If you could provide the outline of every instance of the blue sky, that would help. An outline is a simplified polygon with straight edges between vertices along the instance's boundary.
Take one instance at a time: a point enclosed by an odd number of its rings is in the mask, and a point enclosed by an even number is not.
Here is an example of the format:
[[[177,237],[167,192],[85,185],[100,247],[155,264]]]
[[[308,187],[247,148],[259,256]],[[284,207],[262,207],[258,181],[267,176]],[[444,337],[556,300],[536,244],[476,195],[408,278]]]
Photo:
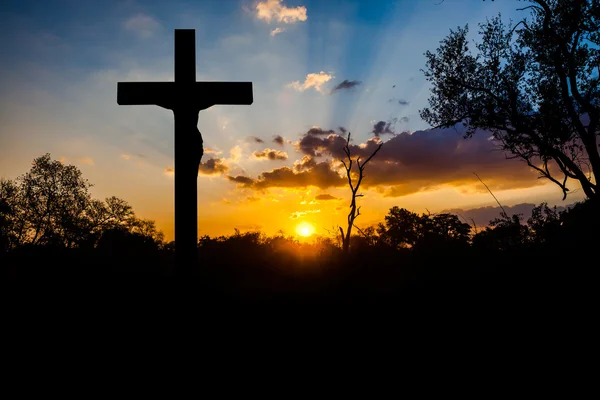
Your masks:
[[[343,126],[352,131],[355,143],[363,143],[372,136],[373,125],[379,121],[397,121],[391,126],[396,133],[422,131],[430,128],[417,115],[427,104],[428,88],[420,69],[425,67],[424,51],[434,50],[450,30],[468,23],[475,38],[476,24],[501,12],[503,17],[517,19],[524,15],[519,1],[444,0],[393,1],[389,0],[279,0],[252,1],[238,0],[158,1],[41,1],[19,0],[0,3],[0,119],[0,177],[13,178],[28,170],[32,159],[49,151],[53,157],[78,165],[94,185],[93,194],[98,197],[114,195],[127,199],[144,216],[152,217],[166,228],[172,221],[172,209],[173,123],[171,112],[152,106],[118,106],[116,102],[116,82],[173,80],[173,29],[180,28],[196,29],[197,80],[254,82],[254,104],[250,106],[216,106],[200,113],[199,127],[208,151],[202,162],[217,157],[224,169],[199,177],[201,217],[223,231],[234,229],[232,221],[256,207],[251,199],[288,199],[281,216],[295,212],[291,195],[302,199],[304,187],[293,193],[249,193],[226,180],[226,175],[256,177],[265,172],[292,166],[304,157],[296,145],[313,125],[328,130]],[[364,220],[380,218],[391,205],[403,204],[418,211],[426,207],[434,209],[481,206],[494,203],[487,193],[468,188],[467,178],[459,177],[462,189],[449,189],[450,180],[442,181],[433,176],[413,184],[414,193],[397,197],[372,189],[380,204]],[[536,184],[513,187],[498,183],[507,204],[546,199],[556,203],[561,197],[558,188]],[[287,159],[263,160],[253,153],[267,149],[285,152]],[[345,80],[361,82],[354,87],[331,93],[332,88]],[[271,140],[279,134],[288,142],[278,148]],[[276,220],[254,225],[276,229]],[[339,212],[322,224],[334,224]],[[262,138],[263,143],[253,141],[250,137]]]

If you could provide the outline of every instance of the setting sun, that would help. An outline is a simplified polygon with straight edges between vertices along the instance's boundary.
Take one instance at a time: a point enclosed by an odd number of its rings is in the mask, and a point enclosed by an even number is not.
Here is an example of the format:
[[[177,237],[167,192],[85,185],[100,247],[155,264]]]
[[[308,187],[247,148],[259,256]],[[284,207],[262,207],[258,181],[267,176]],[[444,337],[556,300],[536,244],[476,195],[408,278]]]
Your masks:
[[[298,224],[296,228],[296,231],[298,235],[305,237],[311,236],[314,232],[315,230],[313,226],[309,223],[307,222],[303,222],[299,224]]]

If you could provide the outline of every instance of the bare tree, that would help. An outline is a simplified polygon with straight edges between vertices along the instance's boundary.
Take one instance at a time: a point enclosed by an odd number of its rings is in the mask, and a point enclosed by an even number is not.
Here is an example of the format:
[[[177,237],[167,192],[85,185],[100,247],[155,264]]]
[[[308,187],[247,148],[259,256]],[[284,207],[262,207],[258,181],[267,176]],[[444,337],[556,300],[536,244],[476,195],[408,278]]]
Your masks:
[[[347,157],[347,162],[343,159],[341,160],[346,170],[348,181],[352,194],[350,206],[350,211],[347,217],[347,227],[345,235],[341,225],[339,228],[341,234],[343,254],[348,254],[350,240],[352,228],[355,220],[360,214],[360,207],[357,207],[356,198],[364,196],[363,194],[357,194],[361,183],[364,177],[364,169],[366,165],[377,153],[382,148],[382,142],[377,148],[364,162],[360,163],[360,156],[356,158],[356,163],[358,167],[358,178],[355,184],[353,183],[352,176],[352,169],[354,161],[351,156],[349,144],[352,133],[348,132],[347,142],[343,150]]]

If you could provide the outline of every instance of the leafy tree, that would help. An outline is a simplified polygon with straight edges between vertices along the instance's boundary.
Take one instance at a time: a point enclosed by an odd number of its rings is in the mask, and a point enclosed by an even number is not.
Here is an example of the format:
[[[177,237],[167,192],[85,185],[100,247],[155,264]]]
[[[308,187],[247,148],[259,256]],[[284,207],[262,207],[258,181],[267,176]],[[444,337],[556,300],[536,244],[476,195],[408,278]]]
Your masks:
[[[0,180],[0,236],[6,248],[15,248],[25,244],[36,245],[48,245],[68,248],[77,247],[95,247],[104,233],[117,230],[138,235],[161,245],[164,238],[163,233],[157,230],[154,221],[138,219],[130,205],[125,201],[116,197],[110,197],[103,201],[92,199],[89,190],[92,185],[82,177],[81,171],[73,165],[66,165],[50,158],[50,153],[34,159],[31,170],[15,180]]]
[[[472,241],[474,247],[487,251],[513,251],[523,249],[528,245],[530,232],[527,226],[521,223],[523,218],[521,214],[516,214],[511,217],[502,212],[502,216],[491,221],[489,225],[486,229],[479,232],[473,237]]]
[[[15,214],[15,207],[10,205],[13,204],[16,197],[18,190],[13,181],[0,179],[0,251],[4,252],[13,247],[16,241],[15,231],[12,228],[16,221]]]
[[[421,217],[421,225],[423,230],[422,237],[420,241],[423,246],[428,247],[443,244],[468,244],[470,237],[471,225],[461,222],[457,216],[453,214],[442,213],[431,216],[423,214]]]
[[[529,228],[532,242],[539,245],[548,243],[555,239],[559,233],[560,227],[560,215],[556,208],[557,207],[551,208],[545,202],[533,208],[531,217],[528,219],[527,224]]]
[[[393,206],[385,217],[385,224],[379,223],[377,231],[386,243],[394,248],[413,247],[419,238],[419,215],[405,209]]]
[[[37,245],[61,244],[68,248],[81,238],[83,221],[85,217],[85,210],[91,200],[88,189],[91,185],[81,176],[81,172],[74,166],[51,160],[50,155],[45,155],[35,159],[29,172],[17,178],[16,182],[8,181],[3,182],[3,195],[12,211],[11,227],[13,240],[13,244],[18,245],[26,243]]]
[[[433,86],[428,108],[420,111],[421,117],[433,126],[448,127],[461,123],[468,128],[465,137],[470,137],[478,129],[489,130],[507,152],[514,158],[519,158],[562,189],[565,199],[568,193],[567,182],[569,178],[578,182],[587,197],[599,201],[597,181],[600,174],[600,156],[598,142],[600,131],[600,49],[600,0],[561,1],[557,0],[529,0],[533,4],[521,9],[531,12],[531,19],[526,18],[513,26],[504,24],[499,16],[479,25],[481,41],[475,46],[479,54],[471,54],[467,39],[468,25],[450,33],[435,52],[425,52],[427,59],[425,77]]]
[[[391,208],[385,218],[385,224],[379,223],[378,232],[383,241],[394,248],[413,247],[426,247],[437,246],[443,244],[468,244],[469,240],[469,235],[471,228],[469,224],[461,222],[457,216],[452,214],[440,214],[434,215],[424,214],[420,215],[396,206]]]

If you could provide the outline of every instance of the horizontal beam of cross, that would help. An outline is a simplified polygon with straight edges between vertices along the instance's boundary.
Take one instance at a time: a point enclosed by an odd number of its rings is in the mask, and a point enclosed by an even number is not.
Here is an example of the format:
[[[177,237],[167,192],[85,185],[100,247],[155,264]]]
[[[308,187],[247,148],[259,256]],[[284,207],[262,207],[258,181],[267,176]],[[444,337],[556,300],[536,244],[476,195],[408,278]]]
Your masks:
[[[177,105],[186,106],[195,106],[199,109],[204,109],[214,105],[249,105],[253,103],[252,82],[200,82],[180,84],[176,82],[119,82],[117,89],[117,104],[122,105],[158,105],[165,108],[174,109]]]

